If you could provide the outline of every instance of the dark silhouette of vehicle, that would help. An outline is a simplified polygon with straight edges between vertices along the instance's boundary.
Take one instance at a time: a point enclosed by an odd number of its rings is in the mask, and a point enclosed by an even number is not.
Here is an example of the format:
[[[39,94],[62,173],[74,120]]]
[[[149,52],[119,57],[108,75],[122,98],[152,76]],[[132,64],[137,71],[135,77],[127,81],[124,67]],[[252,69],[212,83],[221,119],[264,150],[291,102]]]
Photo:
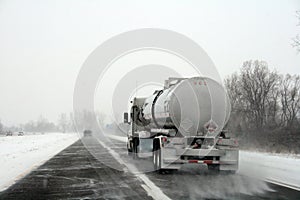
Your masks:
[[[20,131],[19,133],[18,131],[18,136],[23,136],[24,134],[24,132]]]
[[[84,133],[84,137],[91,137],[92,135],[92,131],[90,130],[84,130],[83,135]]]
[[[12,136],[14,134],[10,131],[7,131],[6,134],[6,136]]]

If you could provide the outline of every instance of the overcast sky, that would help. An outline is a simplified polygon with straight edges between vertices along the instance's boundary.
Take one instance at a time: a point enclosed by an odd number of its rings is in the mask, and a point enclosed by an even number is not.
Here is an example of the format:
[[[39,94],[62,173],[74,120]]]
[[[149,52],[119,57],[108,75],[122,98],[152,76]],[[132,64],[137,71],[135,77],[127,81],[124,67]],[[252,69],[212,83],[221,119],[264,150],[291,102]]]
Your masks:
[[[222,77],[237,71],[245,60],[256,59],[267,61],[270,67],[276,69],[282,73],[300,74],[300,56],[291,45],[293,36],[300,34],[300,26],[297,26],[296,10],[300,10],[300,0],[282,0],[216,1],[141,1],[99,1],[80,1],[74,0],[66,1],[60,0],[30,1],[0,0],[0,118],[4,124],[9,125],[17,123],[23,123],[31,119],[37,119],[40,114],[53,121],[57,121],[58,113],[72,111],[72,103],[74,84],[78,73],[83,62],[94,49],[103,42],[113,36],[132,29],[147,28],[158,28],[169,29],[184,34],[198,43],[205,50],[215,63]]]

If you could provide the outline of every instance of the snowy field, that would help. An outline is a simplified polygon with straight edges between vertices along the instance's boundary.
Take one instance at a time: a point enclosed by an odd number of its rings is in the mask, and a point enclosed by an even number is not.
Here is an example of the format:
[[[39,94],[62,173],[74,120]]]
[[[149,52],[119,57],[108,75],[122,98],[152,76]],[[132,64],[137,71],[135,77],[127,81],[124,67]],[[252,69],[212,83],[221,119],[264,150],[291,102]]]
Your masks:
[[[0,191],[4,190],[26,175],[31,171],[41,165],[52,157],[59,152],[73,143],[78,139],[78,135],[74,133],[48,133],[44,134],[33,134],[21,136],[4,136],[0,137]]]

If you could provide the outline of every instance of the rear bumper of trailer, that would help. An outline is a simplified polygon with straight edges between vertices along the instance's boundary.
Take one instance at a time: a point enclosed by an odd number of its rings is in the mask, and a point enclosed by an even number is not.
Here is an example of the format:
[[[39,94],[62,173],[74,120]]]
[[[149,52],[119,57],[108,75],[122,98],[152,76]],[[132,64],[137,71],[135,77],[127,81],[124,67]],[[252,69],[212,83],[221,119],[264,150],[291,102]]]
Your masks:
[[[182,149],[162,148],[162,168],[169,169],[173,169],[171,168],[177,169],[181,168],[185,164],[200,164],[215,165],[219,165],[219,171],[235,171],[238,169],[239,149],[213,149],[209,150],[205,149]]]

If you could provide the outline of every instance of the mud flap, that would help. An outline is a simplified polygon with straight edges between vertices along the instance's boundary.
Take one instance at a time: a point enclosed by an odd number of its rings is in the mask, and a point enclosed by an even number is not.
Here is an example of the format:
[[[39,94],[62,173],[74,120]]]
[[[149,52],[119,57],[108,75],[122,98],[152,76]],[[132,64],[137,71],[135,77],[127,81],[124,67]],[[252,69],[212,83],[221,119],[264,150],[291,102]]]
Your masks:
[[[225,155],[220,157],[220,171],[237,171],[238,169],[239,151],[240,150],[234,149],[227,149]]]

